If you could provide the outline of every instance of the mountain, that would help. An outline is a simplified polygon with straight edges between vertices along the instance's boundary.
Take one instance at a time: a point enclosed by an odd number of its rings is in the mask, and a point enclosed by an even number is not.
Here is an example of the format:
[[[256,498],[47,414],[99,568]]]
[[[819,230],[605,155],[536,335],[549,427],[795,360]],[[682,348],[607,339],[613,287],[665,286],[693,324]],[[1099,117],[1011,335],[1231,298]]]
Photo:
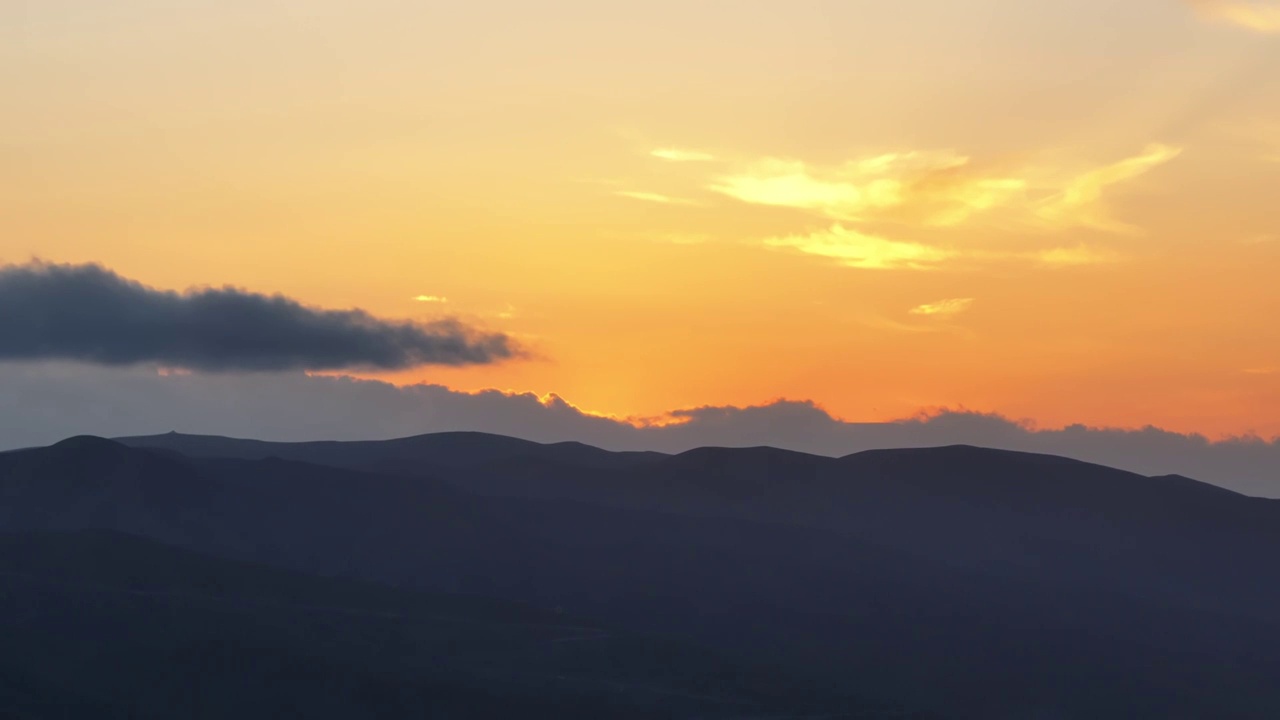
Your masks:
[[[709,449],[609,464],[543,446],[529,454],[484,453],[485,436],[472,436],[449,464],[424,453],[418,465],[438,468],[439,477],[395,475],[281,459],[182,457],[172,448],[143,449],[92,441],[93,459],[75,444],[0,455],[0,491],[9,527],[108,526],[199,551],[305,572],[439,592],[465,593],[557,609],[645,637],[656,633],[726,653],[737,663],[774,666],[782,677],[803,677],[827,694],[843,689],[862,703],[922,709],[948,718],[1268,718],[1280,714],[1280,589],[1268,560],[1278,548],[1279,506],[1181,478],[1150,478],[1060,458],[961,447],[864,453],[837,459],[767,449]],[[97,514],[84,513],[84,497],[103,498]]]
[[[576,442],[546,444],[479,432],[446,432],[381,441],[266,442],[254,440],[172,433],[160,435],[117,438],[117,442],[134,447],[163,449],[198,458],[220,457],[257,460],[272,457],[354,469],[405,474],[424,474],[439,468],[466,468],[513,460],[549,460],[598,469],[609,469],[646,464],[668,456],[654,452],[611,452]]]
[[[201,555],[119,533],[97,532],[0,534],[0,713],[7,717],[66,718],[383,717],[678,717],[739,718],[809,707],[813,701],[785,682],[692,645],[613,631],[553,612],[481,598],[425,594],[342,580],[318,578]]]
[[[769,448],[702,448],[672,456],[620,454],[468,433],[423,436],[379,443],[274,444],[172,435],[127,439],[138,445],[185,451],[197,446],[252,457],[286,453],[299,460],[367,470],[392,467],[409,476],[430,467],[432,477],[469,492],[494,496],[566,500],[627,509],[746,520],[825,530],[957,567],[1130,593],[1163,601],[1176,596],[1183,602],[1270,617],[1280,579],[1259,571],[1280,541],[1280,502],[1246,496],[1180,476],[1154,478],[1060,457],[959,446],[904,450],[875,450],[837,459]]]

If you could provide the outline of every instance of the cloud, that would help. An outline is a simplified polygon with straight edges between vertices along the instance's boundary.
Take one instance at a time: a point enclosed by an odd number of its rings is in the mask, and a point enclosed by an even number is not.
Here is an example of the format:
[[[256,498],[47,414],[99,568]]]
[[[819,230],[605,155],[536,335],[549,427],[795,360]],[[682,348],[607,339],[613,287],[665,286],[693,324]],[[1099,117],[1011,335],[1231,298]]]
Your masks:
[[[938,301],[933,303],[923,304],[909,310],[909,314],[942,317],[950,317],[968,310],[974,302],[974,298],[953,298]]]
[[[1105,191],[1112,186],[1132,179],[1178,156],[1180,149],[1158,144],[1147,147],[1142,154],[1115,163],[1073,174],[1027,166],[999,172],[977,168],[969,157],[948,151],[891,153],[852,160],[836,167],[820,167],[799,161],[771,158],[751,163],[737,172],[714,178],[708,189],[746,203],[803,210],[842,222],[888,221],[928,227],[951,227],[967,223],[982,215],[999,212],[1002,220],[1048,229],[1063,229],[1082,225],[1110,231],[1128,231],[1132,228],[1109,219],[1102,202]]]
[[[1280,442],[1246,438],[1214,442],[1197,435],[1178,434],[1151,427],[1126,430],[1074,426],[1043,430],[996,415],[951,410],[891,422],[857,423],[837,420],[813,402],[783,400],[752,407],[716,406],[676,410],[664,416],[629,423],[584,412],[558,396],[488,391],[465,393],[427,384],[399,387],[382,382],[330,376],[309,376],[301,372],[160,374],[155,368],[134,367],[112,368],[57,362],[0,364],[0,449],[51,443],[77,433],[115,436],[176,431],[281,440],[390,438],[430,432],[472,430],[504,434],[542,442],[576,440],[615,450],[644,449],[678,452],[701,446],[772,446],[832,456],[885,447],[926,447],[959,443],[1062,455],[1152,475],[1179,473],[1255,495],[1280,496]]]
[[[418,302],[429,303],[437,303],[441,304],[448,303],[448,298],[434,295],[418,295],[412,299]]]
[[[1025,188],[1025,181],[1017,178],[980,176],[969,170],[970,158],[947,152],[910,152],[885,154],[851,161],[835,168],[818,168],[795,160],[767,159],[756,162],[741,172],[721,177],[710,186],[711,190],[748,203],[811,210],[837,220],[854,221],[910,210],[926,225],[957,225],[974,214],[1006,202]]]
[[[1218,21],[1232,24],[1261,33],[1280,33],[1280,4],[1273,2],[1267,2],[1244,0],[1188,0],[1203,16]]]
[[[1032,263],[1050,267],[1084,266],[1115,262],[1120,258],[1115,252],[1086,246],[1062,247],[1024,251],[1006,251],[944,247],[890,239],[858,231],[838,223],[826,229],[806,234],[767,238],[762,242],[765,246],[777,249],[789,249],[830,259],[850,268],[881,270],[934,270],[959,263],[970,265],[1010,262]]]
[[[382,320],[360,310],[327,310],[307,306],[281,295],[267,296],[229,287],[193,289],[182,293],[155,289],[127,279],[99,265],[68,265],[37,262],[0,268],[0,360],[71,360],[107,365],[150,363],[179,368],[214,371],[303,369],[334,370],[357,368],[397,369],[429,364],[462,365],[494,363],[520,354],[512,341],[504,335],[483,333],[455,320],[416,323]]]
[[[955,256],[954,252],[926,245],[887,239],[864,233],[836,224],[826,230],[807,234],[766,239],[764,243],[769,247],[794,249],[804,253],[833,259],[849,267],[865,269],[902,269],[925,270],[937,267],[939,263]]]
[[[1181,474],[1253,495],[1280,498],[1280,440],[1269,441],[1251,437],[1212,441],[1200,435],[1175,433],[1150,426],[1138,429],[1095,428],[1077,424],[1058,429],[1042,429],[995,414],[946,410],[895,421],[864,423],[837,420],[812,401],[780,401],[753,407],[708,407],[680,410],[670,414],[680,422],[643,430],[644,445],[619,444],[618,449],[645,447],[673,451],[708,445],[737,447],[767,445],[828,456],[840,456],[869,449],[892,447],[927,447],[962,444],[1065,456],[1149,475]]]
[[[1154,144],[1147,147],[1142,154],[1080,174],[1073,179],[1057,194],[1041,203],[1036,209],[1037,216],[1051,225],[1059,228],[1081,226],[1114,232],[1129,233],[1137,230],[1133,226],[1111,219],[1100,202],[1105,191],[1111,186],[1132,180],[1175,158],[1181,153],[1181,149],[1161,144]]]
[[[623,197],[648,202],[676,205],[696,205],[694,201],[686,199],[673,197],[657,193],[636,191],[618,191],[613,194]]]
[[[651,156],[671,162],[706,162],[715,160],[715,156],[709,153],[699,151],[674,148],[659,148],[650,152]]]

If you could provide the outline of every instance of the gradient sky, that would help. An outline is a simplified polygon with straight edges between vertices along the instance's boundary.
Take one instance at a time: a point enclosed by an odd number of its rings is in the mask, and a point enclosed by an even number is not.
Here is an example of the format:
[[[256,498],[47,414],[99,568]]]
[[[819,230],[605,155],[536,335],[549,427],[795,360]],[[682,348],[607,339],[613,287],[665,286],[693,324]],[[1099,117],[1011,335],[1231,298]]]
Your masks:
[[[324,307],[359,307],[383,317],[428,321],[447,315],[516,337],[533,357],[464,368],[427,367],[371,377],[557,395],[588,412],[651,418],[677,408],[811,398],[839,418],[873,422],[945,407],[995,412],[1052,427],[1071,422],[1227,434],[1280,434],[1280,3],[1201,0],[944,0],[502,1],[9,0],[0,4],[0,262],[94,262],[159,289],[228,284]]]

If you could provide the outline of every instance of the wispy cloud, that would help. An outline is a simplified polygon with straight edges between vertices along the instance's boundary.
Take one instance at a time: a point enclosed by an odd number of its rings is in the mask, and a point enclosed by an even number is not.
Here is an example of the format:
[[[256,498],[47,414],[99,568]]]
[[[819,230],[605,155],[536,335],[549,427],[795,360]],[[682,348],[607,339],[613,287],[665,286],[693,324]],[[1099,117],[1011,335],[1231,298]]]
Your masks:
[[[638,191],[618,191],[613,194],[618,196],[646,202],[674,205],[696,205],[697,203],[691,200],[683,198],[678,198],[658,193]]]
[[[934,268],[944,261],[954,256],[952,251],[917,243],[892,240],[864,233],[836,224],[826,230],[808,234],[765,239],[765,245],[776,248],[790,248],[805,253],[833,259],[849,267],[867,269],[902,269],[925,270]]]
[[[878,270],[935,270],[954,265],[974,266],[984,264],[1016,262],[1055,267],[1087,266],[1116,262],[1120,259],[1116,252],[1082,245],[1022,251],[966,249],[891,239],[859,231],[838,223],[826,229],[805,234],[769,238],[762,241],[767,247],[792,250],[829,259],[851,268]]]
[[[1177,157],[1181,152],[1180,148],[1159,144],[1154,144],[1147,147],[1142,154],[1080,174],[1070,181],[1061,191],[1038,206],[1035,211],[1038,217],[1056,227],[1084,226],[1114,232],[1133,232],[1137,228],[1110,218],[1101,200],[1106,190],[1112,186],[1132,180]]]
[[[448,303],[448,298],[440,296],[430,295],[418,295],[413,298],[413,301],[425,303],[436,303],[441,304]]]
[[[650,151],[651,156],[664,160],[672,162],[704,162],[716,160],[715,156],[709,153],[700,151],[676,148],[661,148]]]
[[[1117,232],[1129,232],[1132,228],[1109,217],[1103,199],[1110,187],[1133,179],[1178,156],[1180,149],[1154,143],[1137,156],[1075,174],[1029,166],[998,171],[977,167],[969,157],[948,151],[891,153],[855,159],[834,167],[821,167],[795,160],[769,158],[750,163],[738,171],[713,179],[708,189],[746,203],[804,210],[843,222],[888,221],[928,227],[949,227],[969,223],[984,214],[1000,211],[1003,219],[1052,230],[1082,226]]]
[[[983,211],[1009,202],[1026,188],[1024,179],[977,173],[970,168],[970,158],[949,152],[907,152],[886,154],[850,161],[834,168],[815,167],[799,161],[771,158],[756,162],[737,173],[723,176],[711,184],[711,190],[748,203],[811,210],[838,220],[853,221],[895,214],[908,215],[927,225],[956,225]]]
[[[1203,16],[1217,21],[1229,23],[1261,33],[1280,33],[1280,3],[1243,0],[1187,0]]]
[[[950,298],[931,303],[923,304],[910,309],[909,313],[915,315],[945,317],[955,316],[969,309],[974,302],[974,298]]]

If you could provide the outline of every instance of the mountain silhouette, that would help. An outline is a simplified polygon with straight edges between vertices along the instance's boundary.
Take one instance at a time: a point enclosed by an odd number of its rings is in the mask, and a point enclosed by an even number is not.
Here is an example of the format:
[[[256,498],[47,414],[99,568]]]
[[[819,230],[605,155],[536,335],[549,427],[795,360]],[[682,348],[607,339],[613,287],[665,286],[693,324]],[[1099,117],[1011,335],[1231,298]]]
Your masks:
[[[5,498],[4,528],[34,530],[108,527],[198,552],[310,574],[431,592],[459,593],[565,611],[624,632],[669,637],[813,684],[815,698],[852,697],[864,707],[914,709],[952,718],[1273,717],[1280,711],[1280,584],[1269,567],[1280,540],[1280,506],[1182,478],[1152,478],[1060,458],[966,447],[877,451],[835,459],[763,448],[707,448],[672,456],[626,455],[607,461],[607,452],[468,434],[373,443],[275,444],[156,435],[93,451],[123,457],[101,473],[71,460],[85,443],[0,454],[0,495]],[[168,483],[163,503],[150,501],[150,490]],[[85,497],[97,498],[98,513],[84,513]],[[407,471],[377,471],[391,458]],[[207,456],[213,449],[252,457]]]
[[[480,432],[458,432],[436,433],[382,441],[269,442],[213,436],[191,435],[170,432],[164,435],[117,438],[118,442],[131,446],[166,449],[194,457],[214,457],[248,459],[275,457],[355,469],[414,474],[437,468],[456,468],[473,467],[513,459],[543,459],[602,469],[622,467],[654,461],[667,456],[654,452],[611,452],[576,442],[546,444]]]
[[[721,719],[809,704],[794,687],[695,646],[614,631],[558,613],[483,598],[426,594],[355,582],[305,576],[251,564],[223,560],[116,533],[93,532],[0,534],[0,628],[6,640],[0,650],[0,707],[7,717],[42,718],[181,717],[200,718],[297,716],[313,718],[386,717],[652,717],[657,713]]]
[[[447,434],[376,443],[250,444],[256,455],[279,448],[299,459],[367,469],[387,467],[386,458],[395,457],[400,468],[431,468],[431,476],[470,492],[498,496],[566,500],[637,510],[740,519],[826,530],[957,566],[1123,591],[1163,599],[1174,593],[1187,602],[1205,603],[1235,612],[1266,612],[1278,582],[1255,572],[1280,540],[1275,501],[1252,498],[1182,477],[1153,478],[1060,457],[959,446],[904,450],[876,450],[837,459],[769,448],[703,448],[672,456],[620,454],[615,462],[602,461],[603,449],[591,453],[479,434]],[[191,445],[191,436],[169,435],[125,440],[140,445],[175,449]],[[466,438],[458,448],[447,448],[453,438]],[[221,450],[234,450],[241,441],[232,441]],[[1207,584],[1233,592],[1206,591]]]

